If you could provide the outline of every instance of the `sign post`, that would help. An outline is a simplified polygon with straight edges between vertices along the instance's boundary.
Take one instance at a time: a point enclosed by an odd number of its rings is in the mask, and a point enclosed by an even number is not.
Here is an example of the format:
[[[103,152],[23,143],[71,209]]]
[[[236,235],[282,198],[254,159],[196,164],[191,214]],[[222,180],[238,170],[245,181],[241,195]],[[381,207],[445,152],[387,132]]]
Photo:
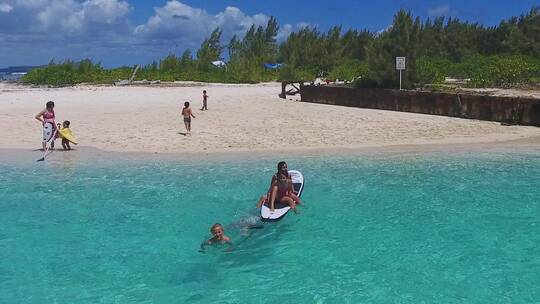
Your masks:
[[[402,70],[405,70],[406,66],[406,58],[404,57],[396,57],[396,70],[399,70],[399,90],[402,90]]]

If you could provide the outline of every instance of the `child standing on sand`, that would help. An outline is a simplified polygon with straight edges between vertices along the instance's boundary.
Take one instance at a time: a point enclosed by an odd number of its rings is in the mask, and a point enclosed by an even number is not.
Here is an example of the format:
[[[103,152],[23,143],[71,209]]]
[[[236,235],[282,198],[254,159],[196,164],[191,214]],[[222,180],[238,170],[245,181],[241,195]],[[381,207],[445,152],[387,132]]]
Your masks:
[[[62,132],[70,136],[73,136],[72,133],[71,129],[69,128],[70,126],[70,121],[66,120],[63,123],[63,127],[61,128]],[[70,143],[70,141],[62,135],[62,146],[64,150],[71,150]]]
[[[209,96],[207,94],[206,90],[203,90],[203,105],[201,109],[201,111],[206,110],[208,110],[207,105],[207,100]]]
[[[192,109],[189,107],[190,105],[189,101],[184,103],[184,107],[182,110],[182,114],[187,133],[185,134],[188,135],[188,133],[191,137],[191,117],[195,118],[195,117],[192,113]]]

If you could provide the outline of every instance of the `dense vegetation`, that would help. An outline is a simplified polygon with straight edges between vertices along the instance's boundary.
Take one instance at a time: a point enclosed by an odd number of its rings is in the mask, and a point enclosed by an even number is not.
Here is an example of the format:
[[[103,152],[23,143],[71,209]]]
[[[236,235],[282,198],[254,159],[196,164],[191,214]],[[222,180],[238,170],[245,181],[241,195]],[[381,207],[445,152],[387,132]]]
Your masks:
[[[292,34],[281,44],[275,42],[279,27],[275,19],[271,18],[265,27],[251,27],[242,38],[234,36],[226,45],[222,45],[220,29],[215,29],[208,38],[204,40],[194,56],[189,49],[180,56],[173,54],[141,68],[137,74],[136,79],[171,81],[176,80],[190,80],[212,82],[246,83],[276,80],[313,80],[318,76],[344,80],[355,80],[355,85],[361,87],[396,87],[399,75],[395,69],[395,56],[407,57],[407,68],[404,74],[404,86],[410,88],[430,84],[442,83],[445,77],[470,78],[470,86],[481,87],[491,86],[504,87],[540,83],[540,6],[521,16],[502,21],[498,26],[487,27],[474,23],[463,22],[456,18],[441,17],[423,22],[403,9],[395,14],[391,27],[381,33],[351,29],[345,32],[338,25],[325,32],[308,27]],[[129,78],[134,67],[105,69],[89,60],[74,62],[68,60],[60,63],[52,62],[45,67],[33,70],[24,77],[23,81],[31,84],[70,85],[83,82],[108,83]],[[225,67],[215,67],[211,62],[223,59],[225,51],[229,61]],[[280,69],[274,70],[265,69],[263,63],[284,63]]]

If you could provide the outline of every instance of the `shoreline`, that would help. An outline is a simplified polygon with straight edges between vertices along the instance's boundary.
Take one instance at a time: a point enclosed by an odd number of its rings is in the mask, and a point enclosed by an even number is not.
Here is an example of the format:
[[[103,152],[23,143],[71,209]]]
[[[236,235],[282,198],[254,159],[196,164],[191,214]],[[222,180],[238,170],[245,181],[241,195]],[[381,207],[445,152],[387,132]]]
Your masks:
[[[254,150],[210,151],[204,153],[196,152],[168,152],[162,153],[156,152],[108,151],[93,147],[84,146],[78,147],[71,151],[55,150],[49,154],[46,161],[57,163],[67,162],[71,163],[75,162],[90,163],[105,163],[120,161],[145,161],[186,162],[239,160],[252,161],[263,159],[312,158],[353,157],[370,156],[390,157],[413,154],[425,154],[438,153],[455,154],[476,152],[485,153],[540,153],[540,136],[525,138],[494,142],[454,143],[438,143],[367,146],[352,147],[304,148],[276,150],[269,151],[265,150],[252,151]],[[22,163],[35,164],[37,159],[42,156],[42,151],[35,149],[14,149],[0,148],[0,160],[4,163]]]

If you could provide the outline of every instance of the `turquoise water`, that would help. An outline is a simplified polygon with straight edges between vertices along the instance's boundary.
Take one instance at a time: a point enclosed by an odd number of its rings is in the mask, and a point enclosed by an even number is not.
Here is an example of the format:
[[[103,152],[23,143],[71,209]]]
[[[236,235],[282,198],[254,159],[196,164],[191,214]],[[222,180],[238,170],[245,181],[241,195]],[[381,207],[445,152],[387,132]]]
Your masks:
[[[257,211],[253,207],[258,197],[265,189],[278,159],[228,159],[204,161],[113,160],[91,164],[55,161],[0,165],[0,303],[535,303],[540,297],[540,154],[534,153],[463,153],[449,155],[439,153],[364,155],[337,157],[298,157],[287,159],[290,168],[304,172],[306,183],[303,198],[306,204],[300,215],[289,214],[283,221],[246,232],[236,229],[226,231],[236,244],[233,252],[222,252],[218,247],[201,254],[197,249],[214,222],[229,224]]]

